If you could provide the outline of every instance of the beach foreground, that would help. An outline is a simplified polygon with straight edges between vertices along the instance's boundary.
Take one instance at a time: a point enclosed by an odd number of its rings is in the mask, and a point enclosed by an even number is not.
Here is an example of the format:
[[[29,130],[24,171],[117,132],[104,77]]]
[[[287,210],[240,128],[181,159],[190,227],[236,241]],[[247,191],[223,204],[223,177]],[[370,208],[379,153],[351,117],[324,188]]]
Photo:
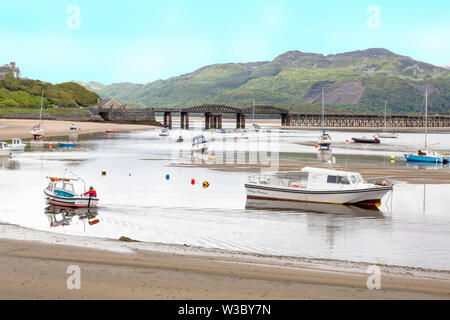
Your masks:
[[[147,130],[156,128],[155,126],[111,123],[93,122],[78,122],[78,127],[82,130],[72,131],[69,127],[72,122],[68,121],[49,120],[45,120],[44,124],[45,136],[49,137],[52,136],[58,136],[74,134],[81,134],[103,132],[106,130],[125,131]],[[33,126],[40,122],[36,120],[0,119],[0,139],[27,138],[31,138],[30,132]]]
[[[369,264],[332,261],[260,256],[181,246],[121,242],[112,240],[97,240],[121,248],[132,248],[132,253],[97,250],[74,246],[56,245],[28,241],[6,240],[0,241],[0,299],[203,299],[386,299],[450,299],[450,277],[447,271],[429,271],[409,268],[381,266],[381,290],[367,290],[367,280],[371,274],[366,273]],[[80,268],[81,289],[68,290],[66,283],[72,273],[67,271],[69,267],[74,265]],[[54,242],[62,242],[67,235],[54,235]],[[83,244],[95,243],[95,239],[84,239]]]

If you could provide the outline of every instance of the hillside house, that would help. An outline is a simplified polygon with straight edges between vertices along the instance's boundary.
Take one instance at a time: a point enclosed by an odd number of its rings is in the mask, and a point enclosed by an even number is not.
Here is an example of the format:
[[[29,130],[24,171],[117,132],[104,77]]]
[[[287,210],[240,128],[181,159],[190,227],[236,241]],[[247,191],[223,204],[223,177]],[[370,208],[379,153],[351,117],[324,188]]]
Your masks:
[[[0,80],[5,78],[6,74],[10,74],[14,76],[13,77],[18,79],[21,77],[20,70],[16,65],[15,62],[11,62],[8,64],[6,64],[0,67]]]

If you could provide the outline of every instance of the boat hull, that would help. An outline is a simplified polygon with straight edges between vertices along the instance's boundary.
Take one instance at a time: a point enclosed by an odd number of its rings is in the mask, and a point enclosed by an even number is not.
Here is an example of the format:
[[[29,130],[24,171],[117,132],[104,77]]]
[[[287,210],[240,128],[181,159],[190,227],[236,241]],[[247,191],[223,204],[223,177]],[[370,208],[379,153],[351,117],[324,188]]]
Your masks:
[[[352,138],[353,141],[357,143],[361,143],[374,144],[379,144],[380,142],[380,140],[370,139],[364,139],[356,138]]]
[[[247,198],[253,199],[277,200],[303,202],[323,203],[334,204],[376,204],[380,202],[384,195],[393,190],[393,186],[380,187],[374,186],[376,187],[365,189],[332,190],[309,190],[294,188],[263,186],[256,184],[246,184]]]
[[[0,149],[0,157],[9,157],[11,152],[11,150],[5,149]]]
[[[44,191],[46,198],[51,205],[67,207],[74,208],[80,208],[97,207],[97,204],[99,200],[98,198],[93,198],[89,199],[88,197],[75,197],[71,198],[67,197],[62,197],[54,195],[53,195],[46,190]]]
[[[432,157],[415,155],[411,155],[405,154],[405,159],[410,162],[420,162],[439,163],[447,163],[449,162],[449,158],[447,157]]]

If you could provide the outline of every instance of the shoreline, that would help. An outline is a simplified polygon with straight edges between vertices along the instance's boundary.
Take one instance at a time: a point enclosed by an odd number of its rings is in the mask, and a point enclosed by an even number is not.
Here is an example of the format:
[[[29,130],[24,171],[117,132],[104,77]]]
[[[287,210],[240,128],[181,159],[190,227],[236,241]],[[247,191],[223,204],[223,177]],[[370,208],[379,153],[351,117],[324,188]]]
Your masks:
[[[47,137],[62,136],[74,134],[84,134],[104,132],[109,129],[119,132],[157,129],[157,126],[132,124],[107,123],[99,122],[70,121],[49,120],[45,120],[44,123],[45,136]],[[5,140],[10,140],[14,138],[28,139],[32,139],[30,132],[33,126],[40,122],[39,120],[19,119],[0,119],[0,139]],[[69,124],[76,122],[81,130],[74,131],[69,129]]]
[[[27,240],[3,239],[0,245],[0,299],[206,299],[282,299],[450,299],[450,271],[394,266],[378,265],[381,269],[381,290],[367,290],[368,263],[334,260],[271,256],[182,245],[136,242],[122,242],[115,240],[77,236],[34,230],[12,225],[0,225],[11,233],[24,230],[32,234],[44,233],[49,238],[36,242],[31,234]],[[81,272],[81,290],[66,290],[67,267],[71,265],[79,265]]]

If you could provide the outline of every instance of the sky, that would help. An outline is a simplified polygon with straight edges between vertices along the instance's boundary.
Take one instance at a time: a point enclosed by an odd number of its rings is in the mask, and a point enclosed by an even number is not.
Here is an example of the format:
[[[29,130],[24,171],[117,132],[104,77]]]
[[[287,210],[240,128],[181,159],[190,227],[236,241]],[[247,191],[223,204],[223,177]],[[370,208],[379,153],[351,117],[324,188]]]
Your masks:
[[[20,68],[23,77],[56,83],[74,80],[83,81],[97,81],[106,84],[121,82],[147,83],[155,80],[168,78],[191,72],[206,65],[221,63],[268,61],[289,50],[327,54],[332,54],[370,48],[385,48],[399,54],[409,56],[417,60],[435,64],[450,63],[450,0],[342,0],[338,1],[268,0],[229,0],[225,1],[205,0],[164,1],[142,0],[115,1],[97,0],[0,0],[0,66],[14,60]]]

